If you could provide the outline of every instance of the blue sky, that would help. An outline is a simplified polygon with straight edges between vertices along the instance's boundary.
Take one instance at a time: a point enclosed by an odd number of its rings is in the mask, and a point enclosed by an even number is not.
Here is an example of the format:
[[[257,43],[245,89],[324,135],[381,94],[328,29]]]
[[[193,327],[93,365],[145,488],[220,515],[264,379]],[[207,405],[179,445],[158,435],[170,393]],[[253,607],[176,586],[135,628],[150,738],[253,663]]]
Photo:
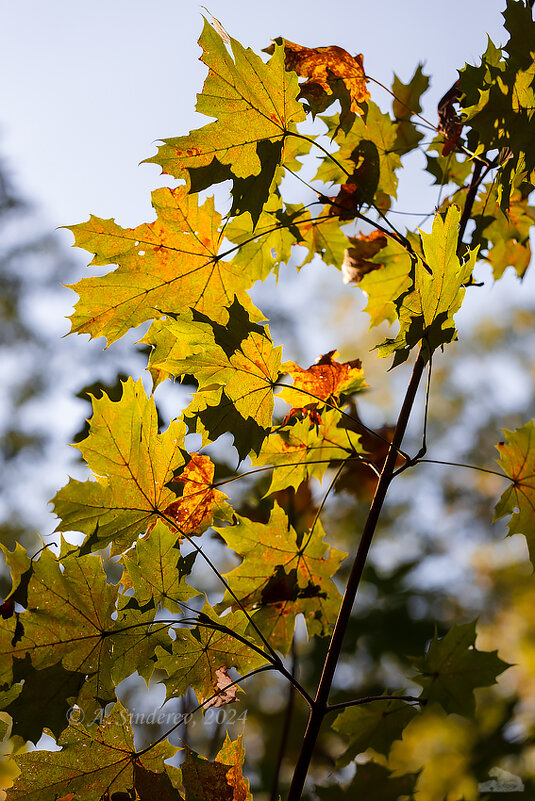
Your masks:
[[[202,26],[202,5],[188,0],[19,0],[0,0],[2,24],[1,69],[4,77],[0,113],[0,150],[25,196],[39,204],[52,227],[83,221],[92,213],[102,217],[115,217],[122,225],[135,225],[152,217],[148,192],[160,183],[158,166],[137,164],[155,151],[155,139],[183,134],[207,121],[194,113],[195,93],[201,90],[205,72],[196,42]],[[502,0],[450,0],[441,3],[422,0],[379,0],[375,2],[336,0],[272,0],[247,4],[233,0],[206,0],[211,13],[218,17],[231,35],[258,51],[269,44],[270,39],[279,35],[307,46],[340,45],[352,53],[363,52],[366,72],[389,85],[394,71],[406,81],[420,60],[434,79],[426,98],[426,113],[436,120],[436,102],[456,78],[456,69],[468,61],[475,62],[486,46],[486,31],[498,43],[503,41]],[[384,108],[390,100],[378,89],[373,96]],[[67,245],[73,241],[69,232],[60,232]]]

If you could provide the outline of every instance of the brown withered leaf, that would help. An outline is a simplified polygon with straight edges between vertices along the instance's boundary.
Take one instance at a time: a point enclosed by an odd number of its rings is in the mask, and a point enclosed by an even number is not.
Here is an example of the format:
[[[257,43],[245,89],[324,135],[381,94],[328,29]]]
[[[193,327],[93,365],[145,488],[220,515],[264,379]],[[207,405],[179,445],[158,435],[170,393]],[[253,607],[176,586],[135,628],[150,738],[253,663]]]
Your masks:
[[[460,82],[458,79],[439,101],[438,108],[439,124],[437,128],[438,133],[442,133],[446,139],[442,152],[442,156],[447,156],[455,149],[461,134],[462,128],[462,122],[454,106],[459,100],[462,93],[460,87]]]
[[[307,405],[311,402],[325,401],[331,398],[337,398],[342,393],[349,394],[363,389],[367,386],[364,379],[361,363],[358,359],[342,363],[336,361],[337,350],[333,350],[321,356],[316,363],[305,369],[290,361],[283,364],[282,369],[293,378],[293,386],[284,387],[279,396],[293,407],[302,407]]]
[[[350,96],[351,100],[350,108],[352,112],[361,115],[365,112],[360,104],[366,102],[370,95],[366,85],[366,78],[363,66],[363,58],[362,53],[352,57],[346,50],[337,46],[331,46],[315,48],[308,48],[284,39],[286,69],[295,71],[299,75],[308,79],[302,86],[302,94],[307,94],[307,89],[317,93],[318,86],[328,94],[332,94],[334,84],[339,78],[343,81]]]
[[[172,481],[180,481],[183,485],[183,493],[180,499],[169,505],[165,510],[165,514],[173,519],[181,532],[188,534],[200,534],[211,524],[215,516],[221,519],[228,519],[230,509],[227,505],[225,495],[213,487],[214,465],[210,457],[192,452],[190,460],[182,472]]]
[[[380,230],[376,230],[367,235],[361,234],[357,237],[349,237],[351,246],[346,248],[342,268],[342,279],[344,283],[353,283],[358,284],[366,274],[381,267],[379,263],[373,262],[369,260],[387,245],[387,238]]]
[[[219,694],[205,701],[201,700],[203,704],[204,709],[208,709],[212,707],[218,708],[237,701],[237,686],[232,684],[233,680],[228,673],[228,668],[225,664],[216,669],[215,674],[216,678],[214,682],[213,691]]]

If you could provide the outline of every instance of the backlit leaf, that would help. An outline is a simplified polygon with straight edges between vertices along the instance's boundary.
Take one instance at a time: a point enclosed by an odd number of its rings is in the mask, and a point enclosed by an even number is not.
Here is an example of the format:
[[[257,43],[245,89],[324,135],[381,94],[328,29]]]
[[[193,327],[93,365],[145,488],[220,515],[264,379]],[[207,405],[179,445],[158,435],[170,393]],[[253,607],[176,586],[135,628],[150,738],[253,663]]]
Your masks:
[[[156,408],[153,399],[145,394],[141,380],[135,383],[130,378],[123,386],[123,395],[120,401],[112,402],[106,395],[94,401],[94,411],[91,419],[89,436],[77,446],[96,477],[96,481],[79,482],[72,479],[56,496],[54,502],[55,512],[61,519],[57,529],[61,531],[76,530],[88,535],[87,548],[98,549],[112,542],[112,553],[119,553],[149,528],[177,497],[166,485],[184,461],[180,448],[184,443],[185,425],[174,420],[163,434],[159,434]]]
[[[360,360],[357,359],[342,363],[333,359],[337,352],[333,350],[319,358],[316,363],[305,369],[292,362],[286,362],[280,367],[293,378],[293,385],[283,388],[280,397],[295,408],[306,406],[311,403],[316,403],[339,398],[341,394],[349,394],[360,391],[366,387]]]
[[[265,440],[258,457],[252,460],[253,465],[266,465],[270,464],[274,466],[271,483],[267,495],[290,486],[297,489],[302,482],[314,477],[321,480],[330,463],[338,459],[344,459],[362,452],[358,434],[338,426],[342,416],[335,410],[326,410],[321,413],[320,423],[312,424],[308,417],[292,425],[280,428]]]
[[[501,468],[510,479],[512,483],[503,492],[495,508],[495,520],[511,514],[508,526],[510,536],[517,533],[524,534],[527,540],[531,561],[535,564],[535,422],[532,420],[514,431],[504,430],[505,442],[499,443],[497,447],[500,455],[498,462]]]
[[[248,620],[241,610],[220,617],[205,603],[197,626],[191,629],[179,628],[175,630],[176,639],[167,646],[156,650],[156,666],[167,673],[168,678],[164,680],[167,690],[167,698],[183,696],[189,687],[193,689],[201,703],[219,691],[220,671],[223,666],[227,669],[233,666],[242,676],[268,661],[247,643],[258,646],[257,642],[249,637],[247,632]],[[239,635],[242,639],[237,639],[233,634]]]
[[[381,231],[376,230],[367,235],[361,234],[357,237],[349,237],[349,246],[345,251],[344,260],[342,266],[343,283],[353,283],[358,284],[367,273],[380,269],[381,265],[371,261],[370,259],[386,247],[388,239]]]
[[[219,529],[218,532],[230,548],[243,557],[242,563],[225,577],[235,594],[246,608],[254,613],[254,620],[274,647],[287,653],[293,634],[296,615],[303,613],[309,635],[327,636],[337,614],[340,596],[332,578],[346,554],[328,546],[324,541],[324,532],[318,520],[313,530],[298,537],[281,508],[275,504],[268,525],[254,522],[244,517],[237,517],[237,525]],[[236,609],[236,603],[227,591],[224,602]]]
[[[224,307],[230,305],[236,293],[246,306],[249,300],[243,291],[254,284],[257,276],[250,272],[245,273],[233,264],[219,259],[221,216],[215,211],[212,197],[199,207],[197,195],[188,195],[183,187],[175,189],[164,188],[154,191],[152,202],[157,214],[156,222],[141,225],[134,229],[123,229],[112,220],[102,220],[92,216],[88,222],[69,227],[75,237],[75,245],[95,254],[91,264],[97,266],[117,264],[119,268],[100,277],[86,278],[71,287],[81,296],[72,319],[72,332],[89,333],[92,337],[105,336],[110,343],[120,338],[129,330],[148,320],[161,317],[165,311],[182,312],[194,307],[217,321],[225,316]]]
[[[460,308],[465,292],[463,285],[469,278],[475,265],[476,251],[472,251],[466,261],[460,263],[457,253],[457,242],[460,211],[456,206],[450,206],[444,219],[438,214],[435,218],[432,233],[421,233],[425,263],[420,257],[416,258],[414,285],[412,290],[398,300],[400,331],[395,340],[387,340],[378,348],[380,357],[395,353],[394,365],[402,363],[408,356],[410,349],[422,340],[426,341],[429,352],[457,338],[453,316]]]
[[[53,801],[69,793],[70,797],[87,801],[100,801],[106,793],[127,792],[135,788],[135,770],[137,764],[152,772],[162,774],[165,770],[164,760],[170,758],[177,750],[167,742],[157,744],[145,753],[137,754],[128,714],[120,704],[116,703],[110,716],[104,719],[101,726],[88,728],[81,724],[72,724],[64,731],[58,743],[62,747],[60,751],[36,751],[16,757],[16,761],[22,772],[15,785],[7,791],[7,801]]]
[[[183,607],[179,604],[200,593],[185,582],[185,578],[190,572],[194,560],[180,556],[179,548],[180,538],[178,532],[171,530],[165,525],[158,521],[148,537],[138,540],[135,547],[122,556],[121,561],[125,568],[121,581],[125,589],[134,588],[137,601],[142,608],[153,599],[155,609],[160,604],[171,612],[181,612]]]
[[[209,182],[205,179],[203,187],[221,181],[221,166],[229,165],[232,179],[244,179],[264,173],[261,194],[262,201],[267,200],[271,182],[278,164],[285,160],[284,145],[286,137],[305,116],[302,105],[296,99],[299,91],[296,76],[286,71],[284,64],[284,52],[282,47],[277,47],[267,65],[254,53],[231,38],[232,57],[219,33],[206,22],[199,43],[203,49],[202,60],[209,69],[202,93],[198,95],[197,111],[217,120],[185,136],[163,140],[157,155],[147,161],[159,164],[165,173],[190,181],[192,169],[207,168],[215,175]],[[236,213],[251,211],[256,218],[259,212],[258,196],[247,203],[243,192]],[[255,185],[259,189],[258,180]]]
[[[227,734],[223,746],[213,762],[202,758],[188,747],[186,751],[186,757],[182,767],[182,774],[186,801],[252,801],[248,780],[244,778],[242,771],[244,752],[241,736],[232,742]]]
[[[213,487],[214,465],[208,456],[192,452],[190,460],[182,472],[173,479],[173,483],[178,482],[184,486],[180,499],[170,504],[164,512],[165,516],[172,519],[179,528],[181,533],[192,534],[201,534],[216,518],[221,521],[232,519],[232,512],[227,502],[227,496]]]
[[[305,83],[301,85],[301,93],[307,98],[307,90],[314,84],[318,85],[326,94],[331,94],[333,84],[339,79],[343,80],[351,99],[350,108],[353,113],[363,114],[363,108],[361,104],[366,102],[370,96],[366,83],[362,54],[352,56],[342,48],[337,46],[330,46],[314,48],[305,47],[283,39],[286,68],[295,71],[298,75],[307,79]]]
[[[45,551],[34,565],[34,574],[28,588],[28,609],[20,615],[21,632],[16,643],[10,641],[7,626],[0,635],[3,671],[2,681],[10,682],[11,658],[21,661],[29,656],[33,668],[39,671],[61,664],[65,671],[84,675],[88,679],[82,690],[86,702],[95,699],[93,705],[114,699],[114,686],[136,670],[148,680],[155,665],[150,660],[156,645],[168,642],[167,624],[153,624],[153,616],[126,609],[116,614],[117,587],[108,584],[100,559],[97,555],[75,556],[64,560],[64,569],[61,573],[59,562],[49,551]],[[16,664],[13,677],[17,680]],[[69,689],[74,687],[74,677]]]

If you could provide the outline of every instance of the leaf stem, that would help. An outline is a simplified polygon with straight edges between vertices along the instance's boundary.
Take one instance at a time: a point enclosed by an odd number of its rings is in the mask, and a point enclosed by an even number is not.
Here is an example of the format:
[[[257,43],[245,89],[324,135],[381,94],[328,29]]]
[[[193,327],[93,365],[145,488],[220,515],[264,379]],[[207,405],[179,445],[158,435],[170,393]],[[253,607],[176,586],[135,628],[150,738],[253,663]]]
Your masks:
[[[392,478],[398,451],[404,436],[424,369],[424,361],[421,350],[414,365],[412,374],[399,415],[393,439],[377,485],[344,594],[338,616],[325,659],[322,673],[305,733],[302,747],[295,769],[287,801],[300,801],[314,749],[324,717],[328,709],[328,697],[340,655],[345,634],[368,554],[388,489]]]
[[[408,695],[380,695],[378,696],[368,696],[346,702],[343,702],[327,706],[326,713],[342,710],[348,707],[361,705],[379,701],[385,701],[398,700],[410,703],[416,703],[424,706],[428,701],[424,698],[420,698]]]

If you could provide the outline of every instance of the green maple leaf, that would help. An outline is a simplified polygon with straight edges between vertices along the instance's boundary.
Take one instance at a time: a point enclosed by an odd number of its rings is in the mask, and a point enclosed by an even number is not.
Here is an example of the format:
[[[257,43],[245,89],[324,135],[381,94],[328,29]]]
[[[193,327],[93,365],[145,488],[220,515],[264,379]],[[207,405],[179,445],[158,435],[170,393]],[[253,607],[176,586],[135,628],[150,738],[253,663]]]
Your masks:
[[[348,239],[346,235],[341,229],[339,220],[334,216],[329,216],[330,206],[326,206],[316,218],[312,217],[308,211],[299,220],[299,232],[301,239],[298,243],[303,247],[308,249],[308,253],[299,268],[312,261],[315,255],[319,255],[323,263],[341,269],[344,259],[345,251],[348,246]]]
[[[369,761],[364,764],[358,764],[356,773],[349,785],[341,787],[339,783],[325,787],[316,785],[314,789],[321,801],[339,801],[342,792],[344,797],[354,799],[369,799],[375,801],[399,801],[403,799],[410,801],[413,797],[417,775],[411,774],[400,776],[394,776],[383,766],[373,761]]]
[[[265,438],[269,434],[269,429],[260,425],[253,417],[244,418],[237,410],[233,401],[229,399],[223,389],[220,387],[215,389],[198,390],[185,411],[183,417],[190,433],[196,433],[200,434],[203,446],[216,441],[221,435],[229,433],[233,435],[233,443],[238,453],[241,462],[253,451],[258,454]]]
[[[285,152],[286,136],[296,131],[296,124],[306,118],[303,106],[297,99],[299,88],[296,74],[285,71],[284,48],[278,45],[267,65],[257,55],[231,38],[232,58],[221,36],[206,21],[199,42],[203,50],[202,60],[210,70],[201,93],[198,97],[197,111],[217,120],[187,135],[164,140],[157,155],[147,161],[159,164],[164,172],[179,178],[195,181],[197,187],[203,188],[231,177],[234,182],[234,201],[232,215],[249,210],[255,223],[269,194],[270,187],[278,165],[286,160],[293,161],[295,147],[290,143],[288,156]],[[203,169],[202,177],[193,171]]]
[[[95,550],[112,542],[112,553],[120,553],[151,526],[176,498],[172,490],[165,486],[184,461],[181,449],[186,431],[183,423],[174,420],[163,434],[158,434],[157,412],[153,399],[145,394],[141,380],[135,382],[130,378],[123,386],[121,401],[113,402],[105,395],[95,401],[89,436],[77,446],[96,477],[96,481],[79,482],[72,479],[54,498],[54,509],[60,520],[57,531],[77,530],[89,536],[83,548]]]
[[[401,156],[417,147],[423,136],[411,120],[412,116],[421,113],[422,109],[420,101],[421,97],[427,90],[429,86],[429,77],[423,74],[422,65],[419,64],[408,84],[403,84],[396,74],[391,89],[394,96],[392,106],[393,114],[397,122],[397,132],[393,150]]]
[[[234,434],[236,445],[242,457],[253,449],[258,450],[267,428],[271,426],[274,402],[273,390],[281,369],[281,347],[274,348],[268,328],[252,322],[237,298],[228,310],[226,324],[220,324],[195,311],[191,314],[156,322],[143,340],[153,346],[149,365],[156,375],[193,376],[198,384],[198,390],[184,414],[190,429],[203,432],[203,444],[228,431]],[[163,344],[160,348],[160,335],[163,330]],[[248,440],[247,433],[252,435]]]
[[[506,28],[511,35],[503,49],[496,48],[490,40],[479,67],[466,66],[460,73],[460,84],[463,94],[462,109],[465,122],[471,129],[467,141],[471,150],[485,151],[499,149],[504,156],[501,167],[496,177],[498,188],[498,200],[503,211],[508,211],[511,190],[519,180],[533,181],[535,177],[535,158],[532,145],[534,126],[535,94],[534,84],[535,72],[535,23],[529,4],[508,0],[504,15]]]
[[[74,245],[95,254],[91,264],[97,266],[117,264],[117,269],[103,276],[86,278],[71,287],[81,296],[72,316],[72,332],[87,333],[92,337],[105,336],[110,343],[120,338],[129,330],[148,320],[161,317],[165,310],[180,313],[194,307],[217,321],[224,315],[223,308],[229,305],[237,293],[244,305],[252,307],[244,290],[252,286],[258,277],[253,271],[244,272],[241,268],[221,259],[219,253],[221,241],[221,216],[214,209],[213,198],[209,198],[199,207],[197,195],[188,195],[183,186],[176,189],[162,188],[153,193],[152,200],[157,216],[156,222],[141,225],[133,229],[124,229],[111,220],[104,220],[91,216],[88,222],[68,227],[75,236]]]
[[[9,550],[7,547],[0,543],[0,549],[4,557],[6,566],[10,570],[12,586],[10,591],[4,600],[11,599],[25,606],[27,599],[27,591],[28,583],[33,572],[33,562],[28,556],[26,549],[20,543],[16,542],[14,551]]]
[[[264,280],[273,270],[277,276],[279,266],[290,261],[292,246],[300,242],[300,229],[297,225],[303,217],[304,211],[300,209],[292,210],[284,209],[281,198],[276,194],[272,194],[265,204],[262,212],[256,222],[248,212],[236,217],[227,224],[224,235],[239,248],[232,259],[234,265],[248,271],[252,269],[259,280]]]
[[[260,466],[270,464],[274,466],[271,483],[267,495],[290,486],[297,489],[302,482],[314,477],[321,479],[332,461],[346,459],[352,455],[363,452],[358,435],[346,429],[337,427],[342,418],[340,412],[333,410],[328,410],[321,413],[321,423],[312,425],[308,417],[289,426],[285,426],[272,433],[264,442],[259,455],[252,458],[252,464]]]
[[[13,734],[17,734],[25,740],[37,743],[45,728],[58,737],[65,728],[67,713],[78,696],[86,677],[84,673],[65,670],[59,663],[37,671],[32,667],[30,658],[27,653],[24,660],[13,660],[13,677],[14,683],[10,689],[0,694],[0,707],[13,718]]]
[[[488,252],[483,256],[492,266],[494,280],[498,280],[509,266],[513,267],[519,277],[523,277],[531,261],[530,231],[535,221],[535,207],[529,205],[527,195],[520,189],[512,188],[507,215],[499,207],[496,187],[487,187],[483,188],[474,205],[472,216],[475,222],[475,230],[472,237],[472,245],[478,245]]]
[[[170,645],[156,650],[156,667],[166,672],[169,677],[163,681],[167,689],[167,699],[184,695],[189,687],[193,689],[201,703],[212,696],[219,690],[217,670],[235,667],[242,676],[268,661],[253,646],[258,647],[258,643],[247,634],[249,622],[241,610],[220,617],[206,602],[199,617],[199,623],[190,630],[177,628],[175,632],[176,638]],[[241,639],[232,635],[237,634]]]
[[[340,595],[332,578],[346,554],[328,546],[323,539],[325,534],[318,520],[313,530],[298,537],[281,508],[275,503],[268,524],[254,522],[244,517],[237,517],[238,524],[217,530],[228,546],[243,558],[242,563],[224,577],[245,608],[253,612],[255,622],[273,646],[285,652],[289,649],[297,615],[303,613],[309,635],[327,636],[338,612]],[[222,606],[236,607],[236,603],[227,591]]]
[[[478,651],[475,647],[476,631],[476,621],[466,624],[453,626],[441,640],[435,635],[425,656],[413,662],[419,672],[413,679],[423,687],[422,696],[430,703],[438,702],[448,714],[455,713],[466,716],[473,714],[475,707],[474,688],[485,687],[496,684],[496,677],[510,666],[497,656],[497,651],[489,652]]]
[[[63,560],[64,570],[60,571],[60,562],[48,551],[44,551],[39,560],[34,563],[34,573],[28,587],[28,609],[18,615],[18,623],[16,631],[6,622],[0,630],[0,647],[3,660],[2,681],[6,685],[13,679],[18,682],[21,663],[25,661],[23,679],[28,673],[33,683],[39,679],[31,673],[27,659],[31,659],[31,667],[38,671],[61,664],[65,678],[69,683],[65,690],[70,692],[76,682],[73,676],[70,681],[68,674],[82,674],[88,678],[78,699],[93,707],[114,698],[114,689],[117,684],[136,670],[148,680],[153,672],[154,664],[151,660],[156,645],[168,642],[167,624],[154,624],[153,615],[129,609],[120,610],[115,619],[117,588],[107,582],[100,558],[95,555],[72,557]],[[11,659],[16,660],[11,678]],[[52,675],[62,674],[59,668]]]
[[[125,589],[133,588],[136,600],[141,608],[152,600],[155,608],[160,605],[172,612],[182,612],[181,602],[185,602],[200,593],[185,582],[185,576],[189,575],[193,564],[195,553],[190,557],[181,557],[179,549],[180,537],[160,522],[158,522],[148,538],[137,541],[135,549],[129,551],[121,557],[121,561],[125,568],[121,581]]]
[[[412,347],[425,338],[430,353],[441,345],[452,341],[457,337],[453,316],[460,308],[465,292],[463,285],[469,278],[474,268],[477,251],[472,251],[468,259],[461,263],[457,256],[457,244],[460,210],[455,206],[449,206],[444,220],[440,215],[436,215],[431,234],[421,232],[424,259],[416,257],[413,288],[398,300],[398,312],[401,330],[395,340],[387,340],[378,348],[379,356],[387,356],[395,352],[394,366],[405,361]]]
[[[365,117],[357,117],[350,130],[346,135],[340,129],[334,138],[339,145],[339,150],[334,153],[336,162],[325,156],[315,178],[320,181],[343,184],[350,180],[347,174],[354,175],[363,202],[371,204],[376,193],[380,192],[395,197],[397,196],[397,180],[396,171],[401,165],[400,155],[396,152],[397,125],[388,114],[383,114],[375,103],[369,101]],[[338,118],[322,118],[327,125],[331,134],[337,130]]]
[[[382,754],[388,755],[393,741],[401,738],[403,729],[407,724],[417,713],[413,706],[402,701],[394,700],[384,702],[380,701],[367,704],[348,707],[337,717],[332,728],[349,741],[345,752],[338,760],[338,766],[343,767],[368,748],[372,748]]]
[[[364,310],[370,315],[370,327],[376,326],[386,320],[391,323],[398,319],[398,312],[396,301],[405,294],[411,285],[411,258],[404,247],[392,239],[389,239],[386,246],[369,260],[380,265],[379,269],[371,271],[364,275],[358,285],[361,290],[365,292],[368,297],[368,301]]]
[[[531,560],[535,565],[535,540],[534,535],[535,525],[535,422],[532,420],[514,431],[504,430],[505,442],[499,443],[497,447],[500,454],[498,464],[512,483],[503,492],[495,508],[494,521],[508,515],[512,515],[508,524],[509,535],[518,534],[524,534],[527,540]]]
[[[437,152],[438,156],[426,155],[427,164],[426,169],[435,179],[434,184],[441,186],[452,183],[460,187],[464,187],[467,179],[473,168],[473,161],[464,155],[459,156],[457,152],[453,151],[446,156],[442,156],[442,152],[444,148],[444,139],[443,135],[437,135],[426,149],[428,153]]]
[[[100,801],[108,793],[127,793],[136,788],[136,768],[140,766],[151,773],[161,774],[165,772],[164,760],[169,758],[178,750],[166,741],[155,745],[145,752],[136,753],[132,729],[127,711],[121,704],[116,703],[110,716],[105,718],[101,726],[88,728],[81,723],[68,725],[57,743],[63,747],[58,751],[36,751],[18,756],[16,762],[22,772],[18,778],[15,786],[7,790],[7,801],[55,801],[71,794],[85,801]]]
[[[242,769],[244,758],[244,752],[241,736],[232,742],[227,732],[224,744],[213,762],[203,758],[189,748],[184,749],[186,753],[182,768],[182,777],[185,794],[185,801],[252,801],[252,796],[249,789],[249,781],[243,777]]]

